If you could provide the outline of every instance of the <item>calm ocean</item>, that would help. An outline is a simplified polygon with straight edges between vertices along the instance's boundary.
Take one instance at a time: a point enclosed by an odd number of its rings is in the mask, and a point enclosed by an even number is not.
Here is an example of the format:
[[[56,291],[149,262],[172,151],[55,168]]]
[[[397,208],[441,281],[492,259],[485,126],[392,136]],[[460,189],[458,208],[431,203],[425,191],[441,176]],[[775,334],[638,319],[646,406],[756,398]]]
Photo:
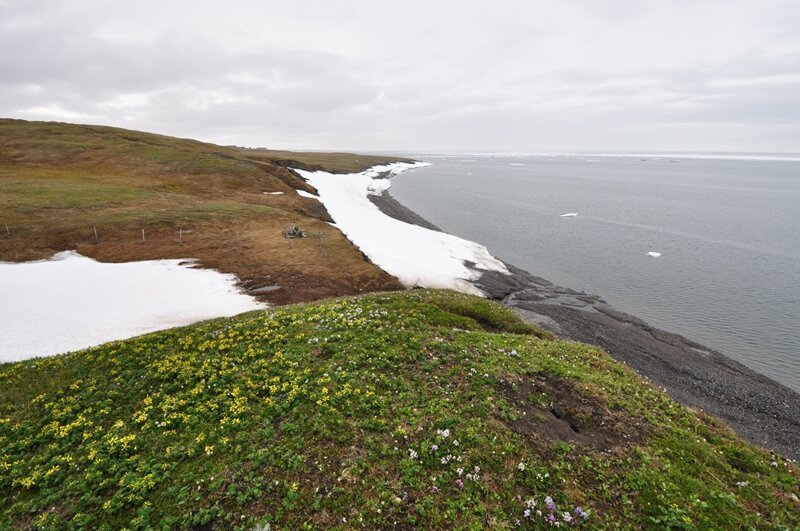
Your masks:
[[[716,349],[800,392],[800,157],[691,158],[687,156],[531,155],[417,155],[412,156],[434,165],[395,177],[390,192],[396,199],[446,231],[486,245],[495,256],[563,286],[601,295],[611,304],[658,327],[681,334]]]

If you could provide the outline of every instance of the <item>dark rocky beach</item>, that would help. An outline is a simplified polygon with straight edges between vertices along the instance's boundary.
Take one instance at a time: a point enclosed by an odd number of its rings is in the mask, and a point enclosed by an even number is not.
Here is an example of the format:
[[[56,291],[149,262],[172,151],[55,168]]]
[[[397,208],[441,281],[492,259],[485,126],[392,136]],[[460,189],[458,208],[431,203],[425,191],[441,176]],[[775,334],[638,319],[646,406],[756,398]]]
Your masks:
[[[800,394],[715,350],[676,334],[655,328],[641,320],[612,307],[599,297],[556,285],[507,263],[511,275],[475,270],[481,276],[473,283],[491,298],[509,306],[524,320],[538,325],[561,338],[599,346],[619,361],[623,362],[683,404],[716,416],[728,423],[731,428],[748,441],[793,459],[800,459]],[[397,201],[386,190],[382,195],[369,197],[385,214],[400,220],[435,230],[439,229]]]

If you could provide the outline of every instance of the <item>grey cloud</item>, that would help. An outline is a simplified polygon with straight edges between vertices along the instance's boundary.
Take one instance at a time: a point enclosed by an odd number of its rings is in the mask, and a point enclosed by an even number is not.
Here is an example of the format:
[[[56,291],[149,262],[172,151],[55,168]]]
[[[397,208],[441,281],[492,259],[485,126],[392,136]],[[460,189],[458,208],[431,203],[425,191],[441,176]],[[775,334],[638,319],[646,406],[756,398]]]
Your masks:
[[[800,36],[796,31],[800,8],[794,2],[749,0],[677,2],[504,1],[499,3],[410,0],[401,4],[345,2],[197,2],[12,1],[0,2],[0,116],[102,123],[232,143],[309,148],[529,151],[579,149],[745,149],[753,151],[800,151]]]

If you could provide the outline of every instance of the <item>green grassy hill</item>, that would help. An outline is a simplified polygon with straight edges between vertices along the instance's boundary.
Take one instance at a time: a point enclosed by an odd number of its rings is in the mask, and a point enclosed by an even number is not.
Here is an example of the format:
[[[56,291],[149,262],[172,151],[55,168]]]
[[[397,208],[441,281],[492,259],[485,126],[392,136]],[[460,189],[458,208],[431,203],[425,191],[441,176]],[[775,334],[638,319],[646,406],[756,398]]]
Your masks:
[[[516,319],[508,309],[482,299],[441,291],[409,291],[282,307],[153,334],[64,356],[0,365],[0,527],[58,529],[219,528],[416,527],[525,528],[546,526],[548,517],[590,528],[615,527],[677,529],[797,528],[800,524],[798,468],[744,442],[716,420],[684,408],[594,347],[555,340]]]
[[[373,265],[338,231],[329,225],[330,216],[317,200],[300,196],[296,190],[316,191],[287,168],[325,169],[336,172],[359,171],[397,158],[333,153],[299,153],[231,148],[190,140],[109,127],[0,119],[0,261],[20,261],[46,258],[59,251],[75,249],[82,254],[106,262],[189,257],[198,259],[202,265],[237,275],[247,287],[281,286],[262,296],[274,303],[300,302],[331,296],[400,288],[398,281]],[[313,237],[287,244],[282,230],[294,222]]]

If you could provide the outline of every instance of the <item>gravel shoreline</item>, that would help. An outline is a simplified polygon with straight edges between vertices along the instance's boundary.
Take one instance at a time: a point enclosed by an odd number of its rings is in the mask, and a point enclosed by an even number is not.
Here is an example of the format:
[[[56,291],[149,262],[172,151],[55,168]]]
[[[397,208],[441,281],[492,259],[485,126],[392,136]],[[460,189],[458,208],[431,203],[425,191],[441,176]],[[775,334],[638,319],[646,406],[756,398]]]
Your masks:
[[[752,370],[719,352],[679,335],[655,328],[641,320],[611,307],[600,297],[557,286],[546,280],[506,263],[511,275],[475,270],[482,275],[473,283],[493,299],[510,307],[524,320],[536,324],[562,338],[597,345],[617,360],[623,362],[683,404],[704,411],[720,418],[742,437],[750,442],[796,460],[800,459],[800,394]],[[399,220],[436,230],[441,230],[395,200],[387,190],[381,196],[370,196],[371,201],[385,214]]]

